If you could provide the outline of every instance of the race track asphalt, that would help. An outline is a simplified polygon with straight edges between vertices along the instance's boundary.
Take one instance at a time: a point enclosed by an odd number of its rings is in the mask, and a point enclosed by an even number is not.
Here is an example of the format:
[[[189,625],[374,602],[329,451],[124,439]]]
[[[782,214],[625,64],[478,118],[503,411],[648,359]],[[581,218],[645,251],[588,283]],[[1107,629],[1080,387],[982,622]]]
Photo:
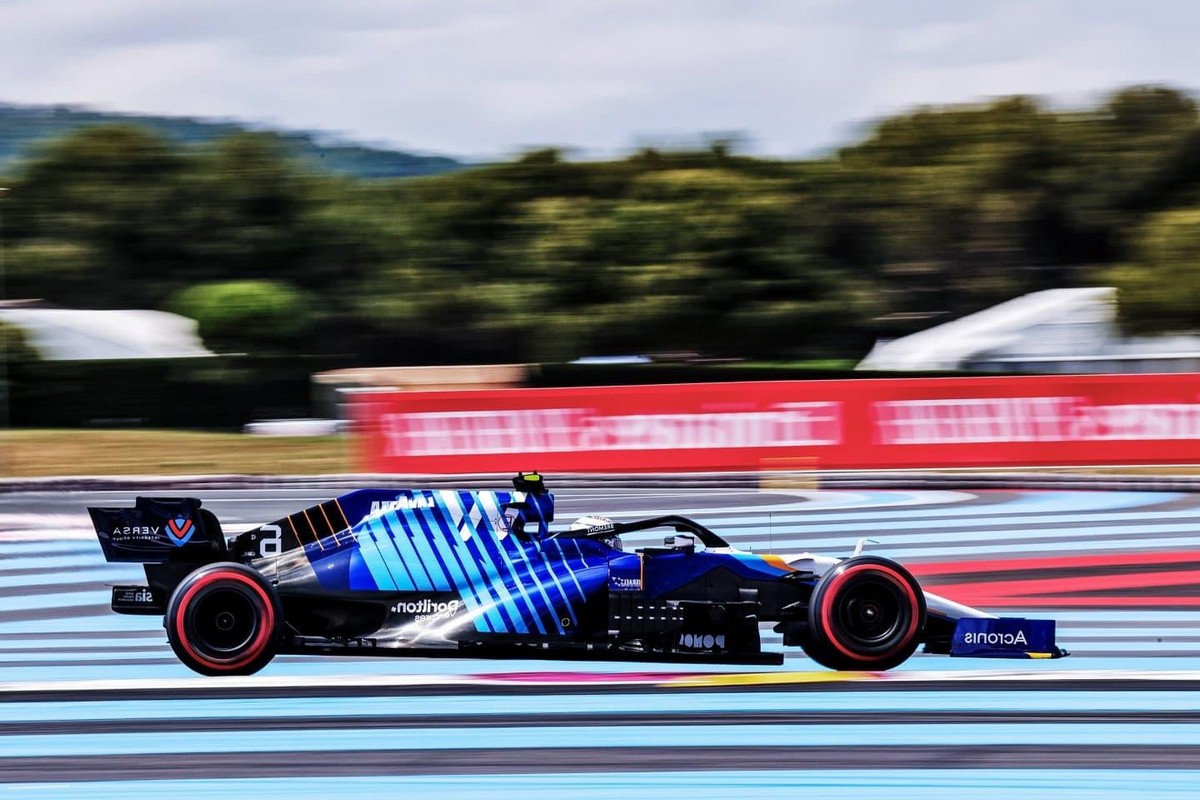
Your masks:
[[[250,678],[204,679],[177,664],[157,618],[115,616],[107,609],[109,583],[139,582],[139,566],[104,564],[83,508],[131,503],[134,492],[0,493],[0,797],[289,797],[687,797],[743,797],[756,792],[852,797],[1197,797],[1200,790],[1200,496],[1175,491],[803,491],[694,488],[633,490],[610,487],[558,489],[558,524],[589,513],[624,519],[670,513],[691,515],[744,548],[847,555],[862,536],[878,541],[870,550],[905,562],[931,590],[1002,614],[1053,617],[1072,658],[1052,661],[979,661],[919,655],[888,675],[826,672],[795,651],[781,667],[753,668],[614,663],[283,657]],[[328,498],[319,488],[195,491],[233,533]],[[763,630],[764,647],[780,649],[779,635]]]

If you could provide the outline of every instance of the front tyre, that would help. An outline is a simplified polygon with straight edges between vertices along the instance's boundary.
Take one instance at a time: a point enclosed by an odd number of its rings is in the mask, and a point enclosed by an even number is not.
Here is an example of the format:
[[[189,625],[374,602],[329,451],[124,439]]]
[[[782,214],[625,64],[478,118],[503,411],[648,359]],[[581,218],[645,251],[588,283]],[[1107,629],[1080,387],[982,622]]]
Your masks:
[[[193,571],[176,587],[168,603],[165,622],[169,643],[180,661],[196,672],[206,675],[248,675],[259,671],[274,657],[282,628],[282,607],[272,586],[255,570],[238,563],[215,563]]]
[[[925,624],[926,608],[924,594],[917,580],[902,566],[890,560],[874,556],[861,556],[845,560],[821,577],[811,596],[808,609],[808,637],[804,646],[806,654],[822,665],[837,670],[888,670],[909,659],[919,645]]]

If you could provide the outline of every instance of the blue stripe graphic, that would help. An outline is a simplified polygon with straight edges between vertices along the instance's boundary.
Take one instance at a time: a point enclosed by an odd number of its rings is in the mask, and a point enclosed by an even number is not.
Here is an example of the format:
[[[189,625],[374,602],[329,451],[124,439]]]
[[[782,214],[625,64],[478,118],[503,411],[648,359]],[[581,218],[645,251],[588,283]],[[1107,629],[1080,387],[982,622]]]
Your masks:
[[[385,523],[391,526],[397,539],[404,539],[415,551],[421,565],[429,575],[433,589],[443,591],[453,589],[453,584],[442,568],[440,562],[433,553],[428,536],[423,534],[421,525],[412,526],[406,523],[411,517],[411,511],[401,510],[385,514]]]
[[[436,547],[448,556],[445,561],[458,576],[459,583],[469,588],[475,601],[476,612],[474,619],[477,630],[504,632],[512,629],[507,619],[502,620],[504,624],[498,628],[494,623],[495,617],[492,611],[497,604],[497,600],[494,596],[495,587],[490,586],[488,581],[468,566],[468,562],[473,563],[470,553],[461,547],[461,537],[455,532],[451,532],[451,527],[440,513],[440,509],[435,506],[430,519],[422,520],[420,524],[434,542]],[[438,530],[432,528],[436,523]]]
[[[573,626],[576,620],[572,605],[563,588],[545,551],[545,546],[538,544],[532,548],[541,563],[546,574],[548,574],[559,597],[562,601],[562,606],[555,605],[555,622],[560,632],[564,633],[562,613],[565,610]]]
[[[490,563],[497,577],[497,582],[504,591],[513,613],[524,619],[538,620],[538,613],[534,604],[523,591],[519,591],[515,597],[507,587],[523,587],[523,583],[512,561],[508,556],[505,546],[498,538],[496,529],[492,525],[486,507],[478,510],[480,518],[478,525],[474,526],[473,540]]]
[[[485,528],[481,530],[479,525],[475,525],[470,514],[474,509],[470,493],[458,492],[456,499],[456,511],[462,514],[458,529],[467,534],[468,550],[472,545],[479,554],[489,588],[499,597],[498,611],[509,624],[507,631],[512,631],[517,622],[528,631],[528,624],[523,620],[524,612],[517,605],[507,586],[507,581],[501,574],[501,569],[495,554],[489,531]],[[462,541],[462,534],[457,537]]]
[[[458,529],[464,520],[460,507],[449,507],[450,520],[439,520],[441,527],[450,533],[451,540],[462,557],[461,561],[468,578],[472,580],[481,592],[487,592],[490,600],[484,616],[489,630],[493,632],[511,632],[511,626],[507,617],[502,617],[498,610],[499,598],[494,595],[486,570],[481,567],[486,563],[474,546],[474,537],[471,537],[464,543]],[[453,493],[444,492],[442,495],[445,501],[451,501]]]
[[[423,561],[417,553],[410,535],[402,528],[398,531],[394,529],[389,518],[393,514],[387,513],[376,518],[378,523],[386,533],[396,552],[400,563],[408,569],[413,580],[414,590],[431,591],[435,589],[434,580]]]
[[[515,589],[520,599],[520,614],[527,631],[529,625],[535,627],[539,634],[545,635],[546,631],[533,601],[528,592],[517,567],[510,555],[510,550],[521,545],[511,533],[499,529],[493,521],[499,519],[502,512],[492,495],[483,495],[486,524],[490,535],[494,537],[495,548],[503,565],[509,576],[508,580],[511,588]]]
[[[539,616],[548,614],[552,618],[559,633],[564,633],[549,596],[533,565],[528,553],[529,546],[514,536],[506,537],[506,543],[511,542],[511,549],[520,559],[520,563],[524,565],[520,573],[523,580],[528,581],[537,589],[537,594],[532,596],[538,606]],[[542,627],[540,619],[538,628]],[[518,563],[514,559],[514,564]]]
[[[503,595],[504,607],[521,632],[528,633],[537,615],[532,603],[526,594],[511,561],[507,556],[502,545],[497,538],[497,532],[490,523],[489,510],[485,507],[481,511],[479,524],[472,526],[469,513],[464,524],[473,530],[471,535],[486,553],[491,567],[496,576],[495,587]]]
[[[369,524],[364,527],[360,527],[355,538],[361,556],[377,587],[384,590],[396,590],[399,586],[389,571],[379,550],[375,538],[374,532]],[[359,588],[351,584],[352,589]]]
[[[558,539],[551,539],[546,543],[553,546],[559,555],[560,563],[566,564],[568,568],[567,572],[573,584],[581,602],[586,602],[586,595],[576,576],[576,570],[572,568],[568,557],[564,551]]]
[[[407,564],[397,548],[394,538],[378,518],[372,518],[369,522],[371,533],[384,561],[398,588],[405,591],[415,591],[417,583],[413,578],[420,566]]]

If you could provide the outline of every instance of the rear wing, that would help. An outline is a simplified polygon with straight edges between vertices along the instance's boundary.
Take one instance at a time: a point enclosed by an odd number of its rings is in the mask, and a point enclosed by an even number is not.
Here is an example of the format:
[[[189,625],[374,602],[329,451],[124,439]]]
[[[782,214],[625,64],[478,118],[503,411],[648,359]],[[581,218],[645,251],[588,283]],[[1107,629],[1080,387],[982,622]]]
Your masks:
[[[343,542],[355,542],[355,536],[341,536],[380,514],[390,514],[394,525],[420,536],[449,524],[455,533],[481,524],[486,514],[490,523],[539,540],[549,535],[549,525],[554,519],[554,499],[538,473],[520,473],[513,481],[513,492],[404,489],[361,489],[301,510],[244,533],[227,544],[216,516],[202,507],[199,498],[137,498],[132,508],[88,508],[104,556],[109,562],[156,563],[207,563],[229,558],[232,546],[236,560],[247,561],[299,548],[338,552]]]
[[[218,520],[212,512],[201,508],[201,500],[194,498],[155,498],[137,497],[133,508],[87,508],[107,562],[128,563],[201,562],[220,560],[227,555],[227,547]]]

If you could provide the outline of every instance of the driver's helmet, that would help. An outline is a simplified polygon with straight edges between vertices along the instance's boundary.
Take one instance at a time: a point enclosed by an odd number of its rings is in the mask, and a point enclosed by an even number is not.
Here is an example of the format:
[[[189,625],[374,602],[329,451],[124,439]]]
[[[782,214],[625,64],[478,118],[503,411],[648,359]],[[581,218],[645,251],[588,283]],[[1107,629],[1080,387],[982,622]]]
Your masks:
[[[608,531],[612,535],[600,537],[592,537],[617,550],[622,550],[622,543],[620,537],[611,531],[615,529],[612,520],[608,518],[597,516],[586,516],[576,519],[570,526],[570,531],[582,531],[598,533]]]

